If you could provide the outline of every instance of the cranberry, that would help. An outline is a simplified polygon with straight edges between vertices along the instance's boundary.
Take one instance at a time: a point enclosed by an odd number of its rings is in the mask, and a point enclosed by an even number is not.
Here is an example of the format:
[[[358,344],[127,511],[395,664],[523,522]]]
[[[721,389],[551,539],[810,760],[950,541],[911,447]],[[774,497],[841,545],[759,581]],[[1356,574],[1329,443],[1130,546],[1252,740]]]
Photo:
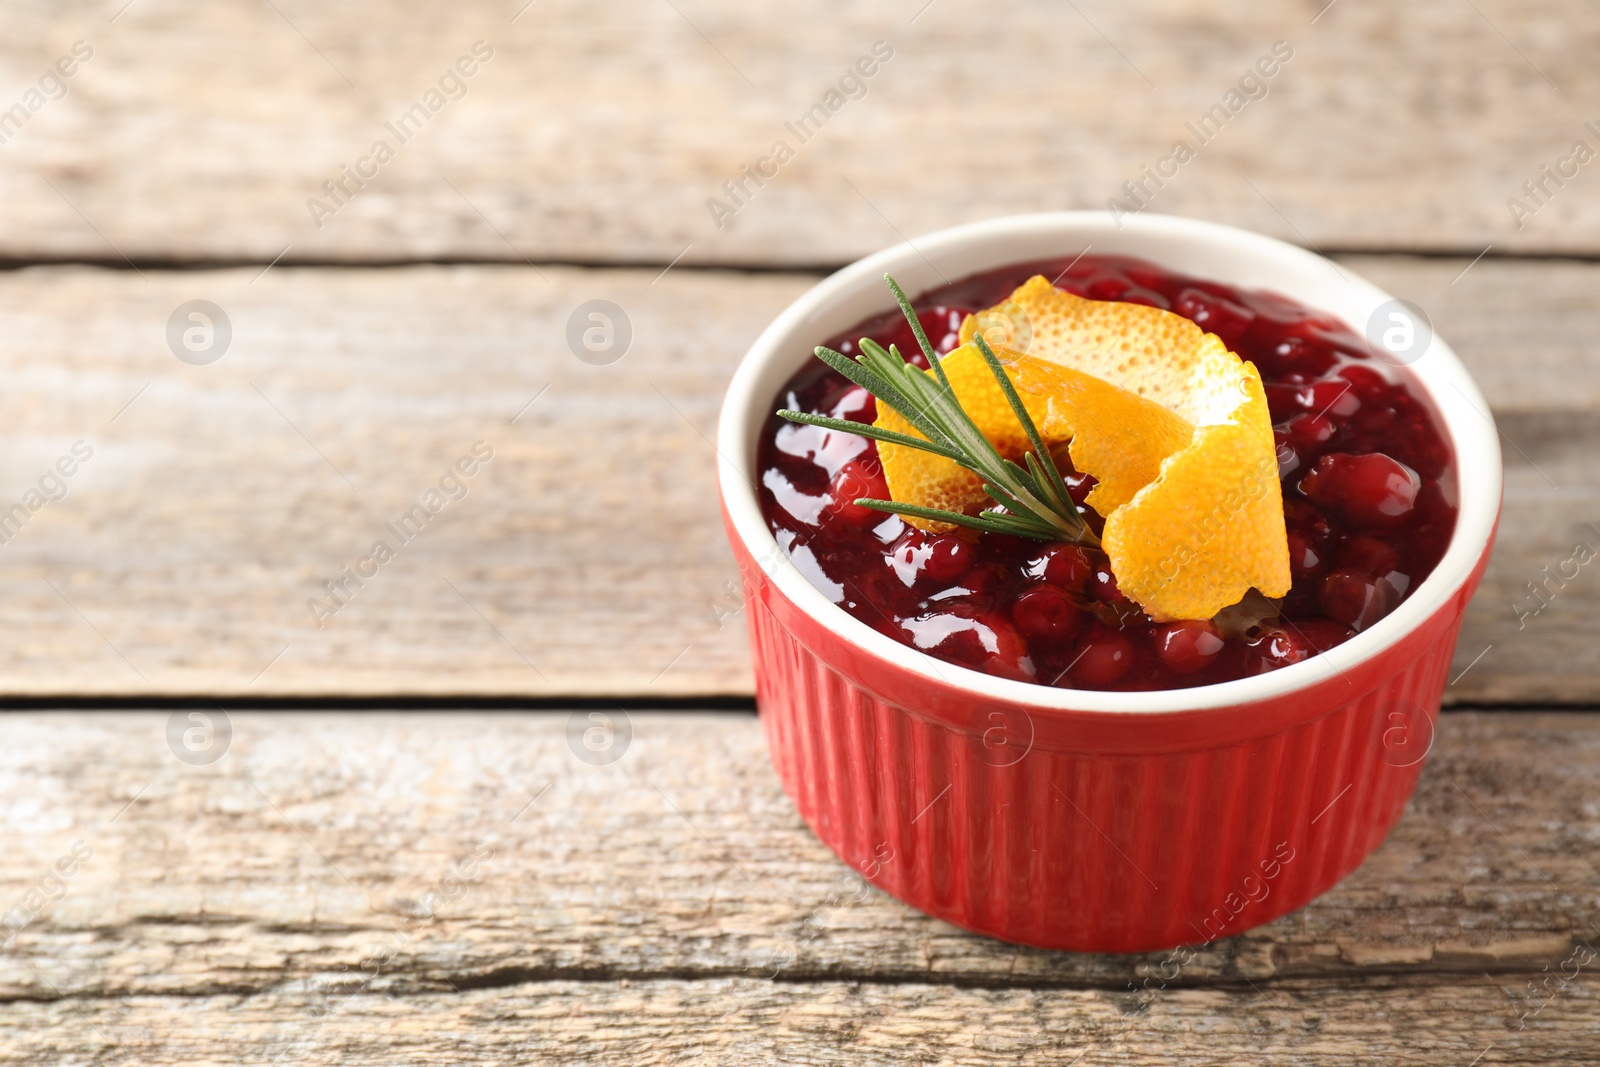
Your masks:
[[[1164,665],[1178,674],[1190,674],[1209,666],[1226,645],[1214,625],[1205,621],[1180,621],[1160,626],[1155,632],[1157,656]]]
[[[1112,273],[1101,275],[1091,279],[1086,283],[1085,288],[1088,298],[1095,300],[1116,300],[1131,287],[1130,281],[1120,274]]]
[[[1334,453],[1322,457],[1298,486],[1314,502],[1342,510],[1346,516],[1360,524],[1387,524],[1412,512],[1421,483],[1419,476],[1409,467],[1382,453]]]
[[[1304,578],[1318,576],[1324,569],[1326,561],[1317,547],[1316,542],[1301,531],[1296,530],[1290,532],[1287,539],[1291,571],[1292,576],[1297,580]]]
[[[1170,288],[1171,276],[1150,264],[1126,258],[1121,264],[1123,274],[1135,284],[1144,288],[1159,291],[1164,291]]]
[[[979,536],[982,542],[993,547],[1005,555],[1008,561],[1023,565],[1036,556],[1041,546],[1041,541],[1034,538],[985,532]]]
[[[1261,670],[1272,670],[1303,661],[1314,653],[1314,648],[1306,638],[1287,629],[1270,626],[1246,645],[1257,659]]]
[[[1108,563],[1102,563],[1095,566],[1088,580],[1086,593],[1096,600],[1108,603],[1123,601],[1127,599],[1118,586],[1117,580]]]
[[[1067,594],[1055,585],[1040,583],[1028,587],[1017,597],[1012,610],[1012,616],[1018,630],[1026,639],[1057,642],[1066,640],[1076,634],[1081,622],[1081,613]]]
[[[1397,590],[1388,580],[1352,570],[1341,569],[1329,574],[1323,579],[1318,592],[1318,602],[1329,617],[1359,631],[1367,628],[1391,612],[1398,601]]]
[[[1305,533],[1308,538],[1318,542],[1326,542],[1332,535],[1332,528],[1327,518],[1318,508],[1307,501],[1286,496],[1284,504],[1286,522],[1291,529],[1297,529]]]
[[[1355,423],[1357,429],[1369,435],[1388,435],[1399,422],[1395,409],[1384,407],[1365,409]]]
[[[1392,387],[1382,374],[1368,366],[1357,364],[1346,364],[1337,371],[1338,376],[1351,383],[1354,390],[1359,397],[1369,400],[1382,397],[1390,391]]]
[[[1062,475],[1070,497],[1079,508],[1085,507],[1088,494],[1098,485],[1097,479],[1091,476],[1074,471],[1064,471]]]
[[[1078,256],[1066,261],[1057,272],[1056,279],[1053,284],[1064,288],[1068,281],[1080,280],[1097,275],[1102,269],[1102,257],[1094,256]],[[1007,295],[1008,290],[1001,292],[1002,296]],[[1045,270],[1045,276],[1053,276]]]
[[[849,461],[840,468],[830,483],[829,490],[830,503],[824,508],[823,515],[825,519],[837,521],[851,527],[871,527],[883,522],[888,516],[883,512],[858,506],[853,501],[862,498],[887,499],[888,493],[881,467],[874,458],[867,460],[857,459]]]
[[[974,566],[962,575],[956,587],[971,593],[983,593],[994,589],[998,582],[995,572],[990,565],[981,563]]]
[[[1029,567],[1030,574],[1069,591],[1081,594],[1094,568],[1085,550],[1075,545],[1059,544],[1046,549]]]
[[[1380,578],[1398,569],[1400,561],[1399,553],[1392,547],[1379,539],[1365,535],[1356,535],[1340,550],[1338,558],[1340,567],[1359,571]]]
[[[1181,290],[1172,309],[1191,320],[1208,332],[1215,333],[1227,340],[1233,339],[1247,330],[1256,317],[1255,312],[1223,297],[1191,287]]]
[[[1283,422],[1301,411],[1300,390],[1294,386],[1271,383],[1266,383],[1263,388],[1268,404],[1270,416],[1275,424]]]
[[[1290,337],[1276,344],[1271,351],[1274,363],[1286,374],[1299,376],[1305,380],[1321,375],[1334,366],[1337,357],[1322,347],[1308,343],[1304,338]]]
[[[1287,433],[1298,452],[1305,454],[1316,454],[1324,444],[1332,438],[1335,432],[1333,424],[1326,418],[1311,414],[1300,414],[1289,421],[1287,428]]]
[[[957,609],[923,615],[906,621],[904,625],[913,646],[952,662],[1009,677],[1027,680],[1034,676],[1031,661],[1027,658],[1024,645],[1014,629],[1002,619],[987,612]]]
[[[989,673],[1022,681],[1033,681],[1035,676],[1034,666],[1027,653],[1025,644],[1012,627],[997,619],[985,617],[983,624],[991,633],[993,641],[993,647],[984,658],[980,666]]]
[[[1316,346],[1326,349],[1330,340],[1330,334],[1339,334],[1344,332],[1342,324],[1336,319],[1316,313],[1312,313],[1301,317],[1298,321],[1285,327],[1284,332],[1288,336],[1301,338],[1311,342]]]
[[[1295,627],[1301,637],[1308,641],[1317,653],[1325,652],[1354,636],[1354,631],[1340,623],[1324,620],[1309,620],[1295,623]]]
[[[959,577],[972,566],[977,551],[971,542],[955,534],[944,534],[932,538],[927,545],[927,554],[922,565],[922,572],[929,580],[946,585]]]
[[[1330,415],[1346,419],[1361,409],[1360,397],[1350,382],[1340,379],[1324,379],[1310,384],[1299,390],[1297,399],[1303,408],[1319,416]]]
[[[1106,687],[1119,680],[1128,670],[1132,664],[1134,650],[1130,641],[1120,633],[1097,625],[1084,639],[1069,670],[1073,679],[1090,687]]]
[[[1274,429],[1275,453],[1280,481],[1286,478],[1301,467],[1301,458],[1290,440],[1290,435],[1285,431]]]

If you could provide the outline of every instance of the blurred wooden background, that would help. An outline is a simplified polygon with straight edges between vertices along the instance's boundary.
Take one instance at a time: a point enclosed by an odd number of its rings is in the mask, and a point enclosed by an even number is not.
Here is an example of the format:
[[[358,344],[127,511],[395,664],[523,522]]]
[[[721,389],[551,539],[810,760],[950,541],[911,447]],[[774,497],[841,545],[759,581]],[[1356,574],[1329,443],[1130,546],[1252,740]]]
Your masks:
[[[24,899],[76,838],[97,849],[89,870],[0,953],[0,1062],[312,1062],[763,1062],[1010,1062],[1029,1049],[1097,1062],[1224,1062],[1270,1054],[1299,1062],[1524,1063],[1571,1059],[1595,1037],[1588,972],[1532,1018],[1528,985],[1561,968],[1594,926],[1593,720],[1580,711],[1529,718],[1514,709],[1594,706],[1600,589],[1589,567],[1525,622],[1513,605],[1598,530],[1600,190],[1600,20],[1577,0],[1043,3],[660,0],[315,4],[302,0],[13,3],[0,46],[0,510],[26,519],[0,538],[0,697],[82,703],[110,699],[183,709],[248,698],[591,701],[634,709],[750,695],[733,568],[718,523],[709,435],[730,369],[767,320],[826,271],[910,235],[1003,213],[1106,206],[1234,90],[1245,103],[1147,203],[1313,246],[1422,307],[1478,375],[1503,430],[1508,478],[1500,545],[1460,641],[1448,715],[1417,807],[1363,871],[1302,913],[1225,943],[1150,1006],[1121,996],[1161,961],[1032,954],[960,934],[875,895],[773,977],[765,963],[847,878],[781,800],[750,715],[639,719],[635,761],[597,769],[575,762],[563,739],[567,716],[239,717],[233,753],[199,769],[173,759],[163,711],[85,722],[38,712],[7,719],[0,908]],[[537,846],[501,841],[496,873],[369,985],[342,980],[439,877],[543,786],[564,782]],[[325,589],[475,446],[493,458],[344,605]],[[610,364],[581,361],[567,341],[569,318],[588,300],[613,301],[631,323],[631,345]],[[197,299],[222,309],[231,337],[211,363],[180,360],[168,333]],[[796,150],[768,182],[726,191],[782,137]],[[802,145],[788,127],[833,92],[840,104]],[[1278,47],[1272,78],[1240,82]],[[840,81],[877,47],[871,78]]]

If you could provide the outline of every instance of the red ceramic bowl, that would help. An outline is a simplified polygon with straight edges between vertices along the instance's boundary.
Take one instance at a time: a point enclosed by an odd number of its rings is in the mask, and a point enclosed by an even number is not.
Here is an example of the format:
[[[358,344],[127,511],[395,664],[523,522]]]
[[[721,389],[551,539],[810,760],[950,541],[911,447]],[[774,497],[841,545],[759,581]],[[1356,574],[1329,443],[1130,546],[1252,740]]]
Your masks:
[[[783,384],[820,341],[890,306],[881,276],[891,272],[910,293],[1008,263],[1093,251],[1142,257],[1169,269],[1237,286],[1270,289],[1340,317],[1360,331],[1388,295],[1326,259],[1276,240],[1214,224],[1145,214],[1115,224],[1103,213],[1054,213],[1001,219],[935,233],[861,260],[823,281],[788,308],[759,338],[735,373],[719,420],[720,483],[726,528],[743,573],[760,712],[776,768],[802,816],[827,845],[877,886],[932,915],[973,931],[1034,946],[1091,951],[1141,951],[1228,937],[1299,907],[1333,885],[1382,841],[1412,792],[1428,749],[1462,614],[1489,556],[1501,500],[1501,459],[1488,405],[1450,348],[1438,337],[1410,369],[1441,416],[1458,461],[1460,506],[1457,528],[1441,564],[1391,616],[1330,651],[1265,675],[1197,688],[1131,693],[1052,689],[948,665],[880,634],[832,604],[783,558],[764,521],[752,482],[759,432]]]

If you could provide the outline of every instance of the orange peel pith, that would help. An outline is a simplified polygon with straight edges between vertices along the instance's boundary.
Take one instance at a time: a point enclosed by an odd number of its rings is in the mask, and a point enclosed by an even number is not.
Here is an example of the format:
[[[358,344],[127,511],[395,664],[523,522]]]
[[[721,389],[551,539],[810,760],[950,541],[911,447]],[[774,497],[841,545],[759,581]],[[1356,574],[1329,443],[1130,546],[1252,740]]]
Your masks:
[[[1143,305],[1089,300],[1064,292],[1036,275],[1001,304],[962,323],[960,347],[942,361],[957,398],[1003,455],[1017,459],[1029,442],[971,338],[979,328],[1008,368],[1048,448],[1066,445],[1074,465],[1099,481],[1087,501],[1106,520],[1102,541],[1121,589],[1156,620],[1209,618],[1256,588],[1268,596],[1285,596],[1291,583],[1274,436],[1258,371],[1183,316]],[[896,501],[971,513],[990,503],[977,478],[947,459],[900,446],[879,444],[890,493]],[[900,417],[881,404],[876,426],[916,434]],[[945,529],[944,525],[913,519],[923,529]]]

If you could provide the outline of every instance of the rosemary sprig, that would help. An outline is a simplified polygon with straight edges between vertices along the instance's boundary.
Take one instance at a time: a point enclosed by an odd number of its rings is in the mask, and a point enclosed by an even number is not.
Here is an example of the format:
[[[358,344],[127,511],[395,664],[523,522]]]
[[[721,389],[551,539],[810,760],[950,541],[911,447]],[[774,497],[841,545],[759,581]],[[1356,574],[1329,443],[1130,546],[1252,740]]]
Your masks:
[[[867,337],[860,341],[861,354],[854,359],[823,346],[815,350],[817,357],[898,413],[925,437],[883,430],[867,424],[784,409],[776,414],[792,421],[845,432],[942,456],[973,472],[982,480],[984,491],[1000,506],[972,515],[892,501],[861,498],[854,502],[859,506],[1001,534],[1099,545],[1068,493],[1065,482],[1002,364],[980,334],[974,340],[1032,445],[1020,465],[1001,456],[962,407],[906,295],[890,276],[884,275],[934,374],[931,378],[904,359],[894,345],[887,349]]]

